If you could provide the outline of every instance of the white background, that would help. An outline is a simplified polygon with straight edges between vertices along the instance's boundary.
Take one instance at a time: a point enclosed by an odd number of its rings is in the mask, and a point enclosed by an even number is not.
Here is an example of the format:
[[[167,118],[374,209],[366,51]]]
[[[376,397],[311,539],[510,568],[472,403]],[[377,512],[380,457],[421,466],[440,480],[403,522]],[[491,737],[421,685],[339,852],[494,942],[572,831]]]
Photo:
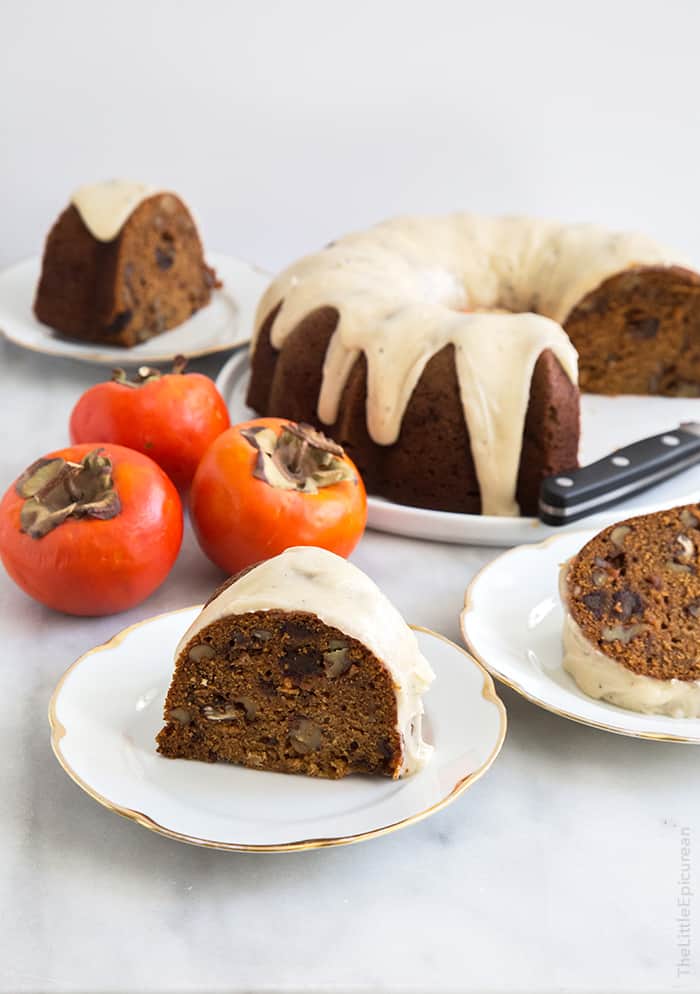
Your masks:
[[[697,190],[700,185],[700,3],[676,2],[346,2],[49,2],[0,0],[0,265],[39,252],[45,232],[76,184],[121,175],[177,189],[195,207],[208,246],[275,268],[345,232],[396,212],[468,209],[489,212],[526,212],[644,230],[700,260]],[[507,743],[491,772],[449,809],[412,828],[360,846],[274,857],[213,853],[160,838],[100,808],[64,775],[50,753],[45,709],[53,687],[71,660],[129,623],[206,598],[222,577],[202,557],[188,528],[182,555],[167,582],[142,605],[117,618],[71,619],[34,604],[0,572],[0,992],[41,992],[355,991],[367,992],[698,991],[700,896],[694,900],[694,976],[677,979],[677,911],[681,829],[692,828],[694,890],[700,895],[700,802],[696,748],[616,737],[550,715],[502,689],[509,716]],[[0,344],[0,387],[3,409],[0,490],[38,455],[65,443],[68,414],[82,390],[105,375],[103,370]],[[492,552],[366,534],[355,557],[410,619],[459,640],[457,621],[465,584]],[[219,359],[198,364],[215,374]]]
[[[456,2],[406,0],[191,2],[5,0],[0,8],[0,265],[39,251],[47,228],[75,185],[120,175],[178,189],[198,213],[208,246],[276,268],[338,235],[397,212],[450,210],[459,207],[494,213],[523,212],[642,230],[699,259],[698,195],[700,173],[700,5],[689,0],[557,2],[553,0]]]

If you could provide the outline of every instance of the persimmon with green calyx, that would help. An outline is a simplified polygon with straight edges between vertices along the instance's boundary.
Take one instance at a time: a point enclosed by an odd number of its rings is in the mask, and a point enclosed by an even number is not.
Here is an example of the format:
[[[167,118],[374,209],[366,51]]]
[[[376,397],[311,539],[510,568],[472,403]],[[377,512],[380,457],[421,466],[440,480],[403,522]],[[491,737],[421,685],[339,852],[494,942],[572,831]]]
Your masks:
[[[147,366],[139,367],[135,379],[129,379],[123,369],[115,369],[111,380],[91,387],[80,397],[72,412],[70,420],[70,436],[73,443],[101,441],[123,445],[148,455],[166,472],[178,488],[185,490],[189,487],[201,457],[217,436],[229,427],[230,421],[226,405],[212,380],[203,374],[185,373],[186,359],[177,356],[171,373],[163,373]]]
[[[177,490],[165,473],[147,456],[116,444],[71,446],[38,459],[13,482],[0,503],[0,557],[9,575],[29,596],[51,608],[73,615],[104,615],[126,610],[145,600],[166,578],[179,552],[183,530],[182,506]]]
[[[205,554],[216,564],[231,574],[296,545],[316,545],[347,558],[363,534],[367,513],[365,489],[359,472],[340,446],[311,427],[276,418],[261,418],[234,426],[217,438],[200,462],[190,492],[190,512],[196,536]]]

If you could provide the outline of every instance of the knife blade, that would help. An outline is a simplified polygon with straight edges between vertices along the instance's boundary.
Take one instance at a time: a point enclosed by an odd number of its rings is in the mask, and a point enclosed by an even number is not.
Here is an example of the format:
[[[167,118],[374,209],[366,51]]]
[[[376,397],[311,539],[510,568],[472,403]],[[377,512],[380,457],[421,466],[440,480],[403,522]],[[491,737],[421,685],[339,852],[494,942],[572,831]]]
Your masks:
[[[700,423],[685,422],[674,429],[630,444],[589,465],[549,476],[542,481],[539,499],[539,517],[545,523],[556,526],[568,524],[609,507],[636,493],[643,491],[700,462]]]

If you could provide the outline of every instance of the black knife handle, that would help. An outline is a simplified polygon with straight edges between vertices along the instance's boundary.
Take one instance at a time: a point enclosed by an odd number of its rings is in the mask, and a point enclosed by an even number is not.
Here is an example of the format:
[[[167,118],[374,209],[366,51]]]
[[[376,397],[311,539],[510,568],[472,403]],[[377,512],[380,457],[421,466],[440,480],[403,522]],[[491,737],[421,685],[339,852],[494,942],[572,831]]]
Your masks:
[[[676,474],[700,461],[700,436],[680,427],[658,435],[647,438],[615,451],[595,463],[545,478],[540,486],[539,515],[542,521],[550,525],[562,525],[575,521],[613,505]]]

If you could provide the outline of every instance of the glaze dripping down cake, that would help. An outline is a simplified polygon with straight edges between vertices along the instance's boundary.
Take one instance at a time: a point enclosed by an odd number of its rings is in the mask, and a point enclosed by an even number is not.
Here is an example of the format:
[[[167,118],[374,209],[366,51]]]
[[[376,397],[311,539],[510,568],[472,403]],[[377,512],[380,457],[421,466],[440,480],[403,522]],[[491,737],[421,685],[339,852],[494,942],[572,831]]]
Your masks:
[[[422,739],[422,696],[435,677],[412,632],[392,605],[367,576],[344,559],[318,547],[295,547],[234,577],[214,594],[182,639],[176,651],[174,674],[164,707],[165,726],[157,737],[159,752],[167,757],[230,762],[254,768],[332,778],[359,772],[397,777],[419,771],[429,759],[432,748]]]
[[[143,184],[114,181],[81,187],[51,229],[46,242],[34,308],[37,319],[67,337],[129,348],[182,323],[210,301],[212,288],[219,285],[214,271],[206,263],[196,226],[185,204],[173,193],[154,190]]]
[[[563,666],[587,695],[636,711],[683,717],[700,717],[700,505],[695,504],[632,518],[602,530],[562,569],[561,590],[565,609]]]
[[[341,443],[359,468],[370,492],[402,503],[442,510],[503,515],[535,514],[542,477],[576,467],[579,432],[577,349],[583,389],[599,392],[700,392],[700,278],[659,245],[643,236],[614,233],[592,225],[567,225],[526,218],[491,218],[459,213],[441,217],[404,217],[352,234],[297,262],[274,279],[258,306],[248,402],[258,413],[313,423]]]

